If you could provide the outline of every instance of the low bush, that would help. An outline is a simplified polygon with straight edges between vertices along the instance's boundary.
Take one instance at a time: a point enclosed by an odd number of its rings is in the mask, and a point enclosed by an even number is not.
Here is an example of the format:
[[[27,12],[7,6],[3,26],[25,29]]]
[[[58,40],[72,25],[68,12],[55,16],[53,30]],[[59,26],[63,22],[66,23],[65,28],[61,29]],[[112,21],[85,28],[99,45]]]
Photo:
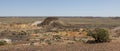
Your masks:
[[[97,28],[92,31],[88,31],[88,36],[92,36],[95,40],[95,42],[106,42],[110,41],[109,35],[108,31],[104,29]]]
[[[0,41],[0,46],[7,44],[6,42],[2,41]]]

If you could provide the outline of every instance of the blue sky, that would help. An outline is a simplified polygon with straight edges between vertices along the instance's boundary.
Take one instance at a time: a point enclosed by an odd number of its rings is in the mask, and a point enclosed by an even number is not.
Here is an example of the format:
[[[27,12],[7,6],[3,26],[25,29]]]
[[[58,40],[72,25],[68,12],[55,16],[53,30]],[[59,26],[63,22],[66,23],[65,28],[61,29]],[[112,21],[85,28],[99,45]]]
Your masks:
[[[120,0],[0,0],[0,16],[120,16]]]

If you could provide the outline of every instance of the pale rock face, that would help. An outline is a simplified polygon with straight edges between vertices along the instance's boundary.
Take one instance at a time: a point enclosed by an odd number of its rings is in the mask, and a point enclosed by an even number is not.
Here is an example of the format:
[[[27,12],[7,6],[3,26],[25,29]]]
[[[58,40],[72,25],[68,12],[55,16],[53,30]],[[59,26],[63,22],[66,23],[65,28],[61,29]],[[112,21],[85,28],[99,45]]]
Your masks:
[[[120,27],[117,27],[111,30],[111,32],[112,36],[116,36],[119,37],[120,35]]]
[[[12,40],[10,39],[0,39],[0,41],[4,41],[9,44],[13,43],[12,42]]]
[[[42,23],[42,21],[37,21],[31,24],[33,26],[37,26],[37,25]]]
[[[39,46],[41,44],[38,42],[34,43],[33,42],[34,46]]]

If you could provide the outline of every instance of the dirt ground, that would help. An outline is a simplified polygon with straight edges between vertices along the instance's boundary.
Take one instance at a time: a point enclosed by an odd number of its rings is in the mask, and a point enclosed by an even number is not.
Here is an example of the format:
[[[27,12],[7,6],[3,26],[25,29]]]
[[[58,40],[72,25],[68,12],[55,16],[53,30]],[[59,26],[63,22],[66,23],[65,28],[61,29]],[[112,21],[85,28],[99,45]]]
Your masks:
[[[20,45],[12,45],[2,46],[0,47],[0,51],[120,51],[120,47],[119,49],[120,45],[120,42],[111,42],[109,43],[104,43],[90,44],[82,44],[78,43],[80,44],[75,43],[77,44],[73,44],[59,45],[55,45],[41,46],[34,46]]]

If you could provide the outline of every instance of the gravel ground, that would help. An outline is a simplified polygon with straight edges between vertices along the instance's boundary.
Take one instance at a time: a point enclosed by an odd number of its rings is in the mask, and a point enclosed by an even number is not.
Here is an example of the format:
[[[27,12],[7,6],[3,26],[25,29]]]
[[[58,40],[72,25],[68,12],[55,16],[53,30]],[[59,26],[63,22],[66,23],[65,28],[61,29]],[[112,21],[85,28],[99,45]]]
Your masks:
[[[120,51],[120,42],[111,42],[109,43],[104,43],[90,44],[79,44],[81,43],[76,44],[78,43],[74,44],[60,45],[55,45],[41,46],[35,46],[21,45],[8,45],[2,46],[0,47],[0,51]]]

